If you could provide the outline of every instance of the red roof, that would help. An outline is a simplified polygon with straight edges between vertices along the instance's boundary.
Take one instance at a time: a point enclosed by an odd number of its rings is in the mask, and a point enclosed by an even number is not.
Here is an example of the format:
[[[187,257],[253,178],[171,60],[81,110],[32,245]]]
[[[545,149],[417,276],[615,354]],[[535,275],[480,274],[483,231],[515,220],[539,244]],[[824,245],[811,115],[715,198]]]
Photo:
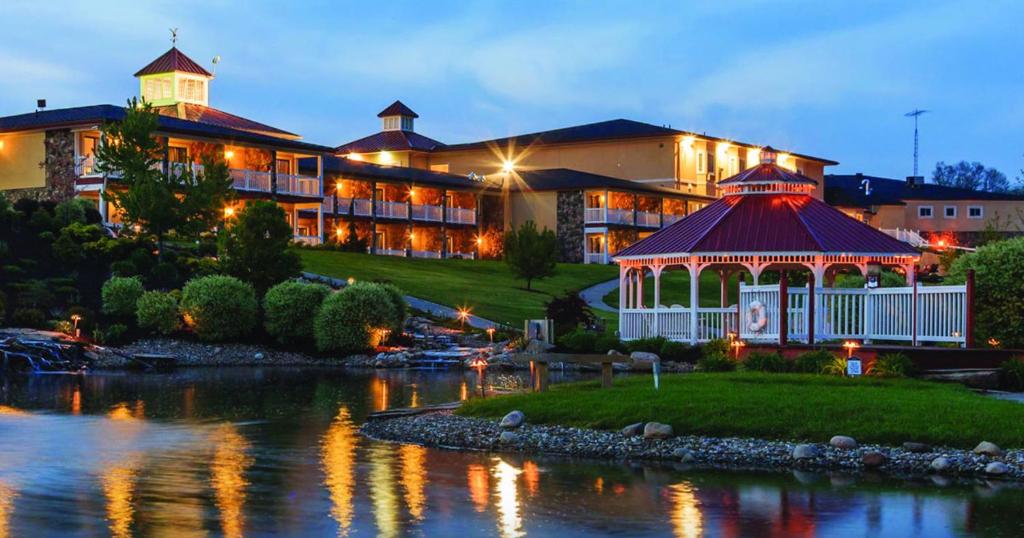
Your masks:
[[[383,110],[378,115],[378,117],[397,116],[406,116],[414,118],[419,118],[418,114],[416,113],[400,101],[396,99],[396,101]]]
[[[438,141],[411,131],[397,131],[383,131],[337,147],[335,151],[339,154],[354,153],[371,153],[381,151],[403,151],[407,150],[424,151],[430,151],[442,148],[444,144]]]
[[[776,253],[834,253],[876,255],[919,255],[916,249],[877,230],[806,194],[745,194],[727,196],[617,253],[616,257],[686,254],[743,253],[771,254]]]
[[[176,71],[196,74],[211,77],[215,76],[175,47],[172,48],[134,74],[137,77],[145,75],[173,72]]]
[[[155,111],[162,115],[213,125],[285,138],[300,138],[299,135],[210,107],[189,103],[182,103],[184,115],[179,115],[178,105],[171,105],[154,107]]]
[[[817,181],[797,173],[791,172],[779,166],[770,163],[766,164],[762,163],[723,180],[719,182],[719,185],[741,185],[764,184],[778,184],[782,183],[789,184],[818,185]]]

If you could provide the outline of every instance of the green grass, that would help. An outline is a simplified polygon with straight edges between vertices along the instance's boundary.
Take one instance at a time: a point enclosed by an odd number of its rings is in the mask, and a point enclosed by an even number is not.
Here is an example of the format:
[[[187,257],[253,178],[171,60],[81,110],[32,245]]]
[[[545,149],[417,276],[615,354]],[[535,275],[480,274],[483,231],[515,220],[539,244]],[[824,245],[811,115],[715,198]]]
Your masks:
[[[666,271],[662,274],[661,283],[661,304],[668,306],[679,304],[689,308],[689,275],[685,269]],[[699,299],[701,307],[720,307],[720,280],[718,275],[711,271],[705,271],[700,275],[699,294]],[[651,276],[644,279],[644,304],[649,307],[654,304],[654,278]],[[729,294],[730,304],[735,304],[738,296],[737,275],[732,275],[729,282]],[[604,302],[613,308],[618,308],[619,300],[619,289],[615,288],[603,298]]]
[[[525,281],[515,279],[505,262],[484,260],[447,260],[415,259],[364,254],[298,249],[306,271],[343,279],[353,277],[359,280],[384,281],[394,283],[410,295],[453,307],[468,306],[475,315],[521,329],[523,320],[544,318],[544,304],[554,296],[573,290],[578,290],[618,277],[618,266],[571,264],[559,264],[555,277],[534,281],[530,292],[525,289]],[[613,313],[600,313],[610,326],[616,321]]]
[[[654,421],[672,424],[677,434],[754,437],[758,438],[826,442],[834,435],[850,435],[862,443],[901,444],[908,440],[970,449],[984,439],[1005,447],[1024,447],[1024,405],[977,395],[963,386],[905,379],[847,378],[794,374],[713,373],[662,376],[661,391],[654,391],[649,375],[617,379],[612,389],[601,389],[598,381],[555,385],[547,392],[511,395],[467,402],[457,413],[469,416],[500,417],[514,408],[524,412],[529,423],[574,426],[601,429],[618,429],[630,423]]]

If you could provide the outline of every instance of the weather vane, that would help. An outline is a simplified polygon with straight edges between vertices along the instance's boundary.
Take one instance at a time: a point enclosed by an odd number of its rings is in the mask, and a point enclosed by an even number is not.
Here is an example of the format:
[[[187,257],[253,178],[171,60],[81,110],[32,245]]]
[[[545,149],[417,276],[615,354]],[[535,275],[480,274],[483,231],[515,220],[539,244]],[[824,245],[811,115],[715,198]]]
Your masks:
[[[177,39],[178,28],[172,28],[168,30],[171,32],[171,36],[172,46],[176,45]]]

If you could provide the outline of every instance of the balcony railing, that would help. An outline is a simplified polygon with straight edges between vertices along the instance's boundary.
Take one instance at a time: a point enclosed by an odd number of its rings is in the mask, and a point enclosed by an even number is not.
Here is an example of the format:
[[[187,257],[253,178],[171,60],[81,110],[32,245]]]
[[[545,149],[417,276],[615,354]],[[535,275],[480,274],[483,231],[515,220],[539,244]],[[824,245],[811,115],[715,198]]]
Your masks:
[[[458,224],[476,224],[476,213],[475,209],[454,207],[449,207],[447,210],[447,222]]]
[[[451,259],[476,259],[476,252],[446,252],[446,258]]]
[[[636,221],[638,226],[645,227],[652,227],[656,228],[661,226],[661,217],[660,213],[639,211],[636,215]]]
[[[322,195],[321,182],[319,178],[289,174],[279,174],[277,176],[277,193],[305,196],[310,196],[317,197]]]
[[[376,207],[376,216],[383,218],[407,219],[409,215],[408,212],[409,207],[407,203],[403,202],[382,201],[378,201]]]
[[[412,219],[417,220],[435,222],[440,222],[442,219],[442,207],[435,205],[426,205],[414,204],[412,207]]]
[[[663,226],[668,226],[684,218],[686,216],[684,215],[664,214],[663,219]]]
[[[596,253],[590,252],[586,252],[584,262],[588,264],[604,264],[608,263],[608,258],[607,253],[601,252]]]
[[[320,236],[309,236],[297,235],[293,237],[295,242],[313,246],[320,245],[322,241]]]
[[[585,223],[591,224],[595,223],[618,224],[633,224],[633,211],[626,209],[602,208],[585,208]]]
[[[441,258],[441,252],[437,251],[432,251],[412,250],[411,253],[412,257],[416,258],[439,259]]]
[[[270,172],[266,172],[244,169],[231,169],[229,172],[234,189],[243,191],[258,192],[271,192],[271,177]]]
[[[376,255],[387,255],[392,256],[405,257],[406,253],[405,249],[398,249],[376,248]]]

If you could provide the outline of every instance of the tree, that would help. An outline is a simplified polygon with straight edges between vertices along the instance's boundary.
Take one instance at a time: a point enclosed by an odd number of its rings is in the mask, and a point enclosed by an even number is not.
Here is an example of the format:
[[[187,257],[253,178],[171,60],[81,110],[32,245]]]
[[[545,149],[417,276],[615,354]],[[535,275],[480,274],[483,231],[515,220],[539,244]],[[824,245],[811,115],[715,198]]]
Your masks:
[[[1009,181],[1004,174],[993,168],[987,168],[979,162],[971,162],[961,161],[954,165],[947,165],[944,161],[939,161],[932,174],[933,183],[944,186],[991,192],[1007,192],[1010,188]]]
[[[545,227],[542,231],[538,231],[536,225],[532,220],[527,220],[518,231],[512,229],[504,236],[504,258],[517,278],[525,279],[527,284],[526,289],[531,290],[532,280],[545,278],[554,275],[556,271],[557,241],[555,233]]]
[[[218,244],[218,252],[223,272],[253,284],[258,295],[262,296],[271,286],[288,279],[298,276],[302,268],[301,261],[297,254],[288,248],[293,236],[292,227],[288,224],[284,210],[272,201],[257,201],[250,204],[222,231]]]
[[[556,333],[560,335],[568,332],[582,325],[586,327],[594,323],[595,317],[593,312],[578,292],[571,291],[562,296],[553,298],[546,303],[546,317],[554,321]]]
[[[231,182],[226,164],[218,154],[203,154],[203,171],[195,171],[190,167],[163,170],[164,143],[155,136],[158,125],[158,115],[145,100],[141,104],[134,98],[128,102],[125,117],[120,121],[105,123],[101,129],[104,142],[96,150],[97,170],[105,175],[118,177],[114,188],[105,189],[104,195],[121,213],[122,221],[156,237],[158,256],[162,261],[164,239],[172,231],[185,235],[196,235],[211,228],[232,195]]]

